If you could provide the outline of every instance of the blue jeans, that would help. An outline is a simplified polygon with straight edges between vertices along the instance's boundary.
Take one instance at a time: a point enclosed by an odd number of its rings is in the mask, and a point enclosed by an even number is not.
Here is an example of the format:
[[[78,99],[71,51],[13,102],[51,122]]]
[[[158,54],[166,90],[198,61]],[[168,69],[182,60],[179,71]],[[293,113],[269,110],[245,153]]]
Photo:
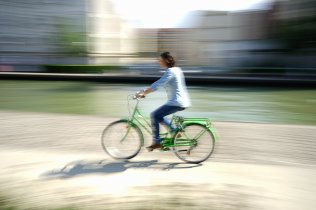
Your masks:
[[[160,130],[159,123],[163,123],[169,127],[172,129],[170,130],[175,130],[176,128],[172,126],[170,120],[168,120],[165,116],[169,115],[178,111],[181,111],[185,109],[185,108],[177,106],[173,106],[163,105],[153,112],[151,114],[151,119],[152,127],[154,142],[160,144],[160,135],[159,137]]]

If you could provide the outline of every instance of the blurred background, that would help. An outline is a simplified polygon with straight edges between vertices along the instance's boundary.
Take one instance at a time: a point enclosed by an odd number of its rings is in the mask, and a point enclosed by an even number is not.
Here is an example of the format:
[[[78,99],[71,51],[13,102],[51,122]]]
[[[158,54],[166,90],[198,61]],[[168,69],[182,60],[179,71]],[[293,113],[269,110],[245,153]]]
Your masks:
[[[200,209],[247,210],[260,209],[316,210],[316,140],[316,0],[114,0],[0,0],[0,209],[56,209],[72,210],[79,209],[153,209]],[[163,72],[158,63],[160,52],[170,51],[184,72],[193,106],[178,114],[185,117],[208,117],[221,135],[212,158],[200,165],[183,164],[170,153],[142,153],[131,161],[116,161],[106,156],[100,145],[100,136],[106,124],[129,115],[126,96],[146,87],[161,76]],[[159,90],[140,102],[140,108],[146,117],[166,100],[165,90]],[[151,144],[151,135],[145,137],[145,145]]]
[[[315,54],[316,3],[312,0],[237,0],[214,1],[202,0],[183,2],[176,1],[114,0],[81,0],[73,1],[49,0],[41,1],[31,0],[26,2],[21,0],[6,1],[1,0],[0,25],[0,71],[27,71],[56,72],[60,71],[105,73],[109,70],[117,70],[122,69],[132,72],[149,73],[156,73],[158,68],[157,57],[162,51],[171,51],[177,59],[179,65],[187,72],[218,74],[268,75],[272,74],[284,76],[315,76],[316,61]],[[79,67],[84,64],[85,70]]]
[[[123,113],[117,104],[126,104],[125,95],[146,86],[160,77],[162,72],[158,63],[158,58],[161,52],[170,51],[176,58],[178,64],[185,73],[194,105],[187,113],[191,116],[195,115],[211,117],[215,120],[227,120],[308,124],[315,122],[315,89],[297,89],[309,80],[309,84],[315,84],[316,78],[316,5],[314,0],[227,0],[221,1],[201,0],[182,2],[175,0],[170,1],[124,0],[79,0],[75,1],[49,0],[41,1],[31,0],[26,2],[21,0],[4,1],[0,0],[0,70],[4,73],[26,72],[41,73],[92,73],[97,76],[117,74],[116,82],[121,84],[78,82],[33,82],[1,81],[1,98],[0,108],[30,111],[39,110],[46,112],[82,113],[118,117]],[[165,93],[153,96],[157,103],[143,102],[148,115],[160,102]],[[203,80],[206,76],[219,76],[232,79],[225,83],[218,82],[222,87],[213,87],[217,79]],[[256,87],[256,78],[248,88],[243,86],[249,82],[246,77],[257,78],[264,78],[263,87]],[[282,79],[286,78],[295,79],[296,85],[283,87]],[[274,89],[269,88],[273,81],[278,87]],[[228,86],[236,83],[240,80],[238,88]],[[141,81],[136,84],[129,84],[134,81]],[[194,87],[190,84],[194,78]],[[113,101],[107,104],[109,97]],[[137,77],[127,77],[132,74]]]

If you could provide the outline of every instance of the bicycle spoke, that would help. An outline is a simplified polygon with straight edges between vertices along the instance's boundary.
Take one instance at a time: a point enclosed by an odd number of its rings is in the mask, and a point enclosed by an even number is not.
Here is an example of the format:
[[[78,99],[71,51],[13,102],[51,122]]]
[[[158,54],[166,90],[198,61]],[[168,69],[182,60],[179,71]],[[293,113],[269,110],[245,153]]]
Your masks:
[[[174,139],[175,144],[174,151],[177,156],[181,159],[187,162],[197,163],[201,162],[205,160],[210,156],[213,151],[214,147],[214,141],[213,137],[209,131],[203,126],[198,124],[191,124],[184,128],[183,137],[177,139],[178,135],[175,136],[175,141]],[[183,143],[187,143],[186,145]]]
[[[137,155],[140,150],[142,143],[142,136],[141,132],[138,127],[133,126],[126,120],[121,120],[113,123],[108,126],[104,131],[102,137],[102,144],[103,148],[111,157],[115,158],[124,159],[128,159],[133,157]]]

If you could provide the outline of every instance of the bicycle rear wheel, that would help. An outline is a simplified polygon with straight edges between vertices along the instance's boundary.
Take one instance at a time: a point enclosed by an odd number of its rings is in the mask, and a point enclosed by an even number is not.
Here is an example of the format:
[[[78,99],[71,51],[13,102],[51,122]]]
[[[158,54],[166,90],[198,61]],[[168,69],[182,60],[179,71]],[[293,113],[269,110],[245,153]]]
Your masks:
[[[205,126],[198,124],[189,124],[184,127],[184,130],[178,132],[175,136],[174,141],[175,146],[173,149],[177,157],[182,160],[189,163],[199,163],[204,161],[208,159],[214,151],[215,141],[214,135]],[[190,146],[178,146],[184,143],[182,142],[186,142],[190,144]]]
[[[110,156],[116,159],[129,159],[135,157],[139,152],[141,148],[143,140],[143,136],[141,131],[136,125],[132,124],[127,120],[120,120],[112,123],[105,128],[103,132],[101,141],[104,151]]]

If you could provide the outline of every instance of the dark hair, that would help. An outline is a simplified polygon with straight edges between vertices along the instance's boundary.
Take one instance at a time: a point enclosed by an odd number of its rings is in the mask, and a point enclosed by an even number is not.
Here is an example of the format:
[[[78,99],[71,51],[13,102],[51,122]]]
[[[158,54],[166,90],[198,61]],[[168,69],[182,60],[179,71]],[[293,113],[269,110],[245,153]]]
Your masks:
[[[169,52],[164,52],[160,54],[161,58],[165,61],[168,67],[169,68],[174,67],[176,62],[175,63],[175,58],[174,60],[173,56],[171,56]]]

